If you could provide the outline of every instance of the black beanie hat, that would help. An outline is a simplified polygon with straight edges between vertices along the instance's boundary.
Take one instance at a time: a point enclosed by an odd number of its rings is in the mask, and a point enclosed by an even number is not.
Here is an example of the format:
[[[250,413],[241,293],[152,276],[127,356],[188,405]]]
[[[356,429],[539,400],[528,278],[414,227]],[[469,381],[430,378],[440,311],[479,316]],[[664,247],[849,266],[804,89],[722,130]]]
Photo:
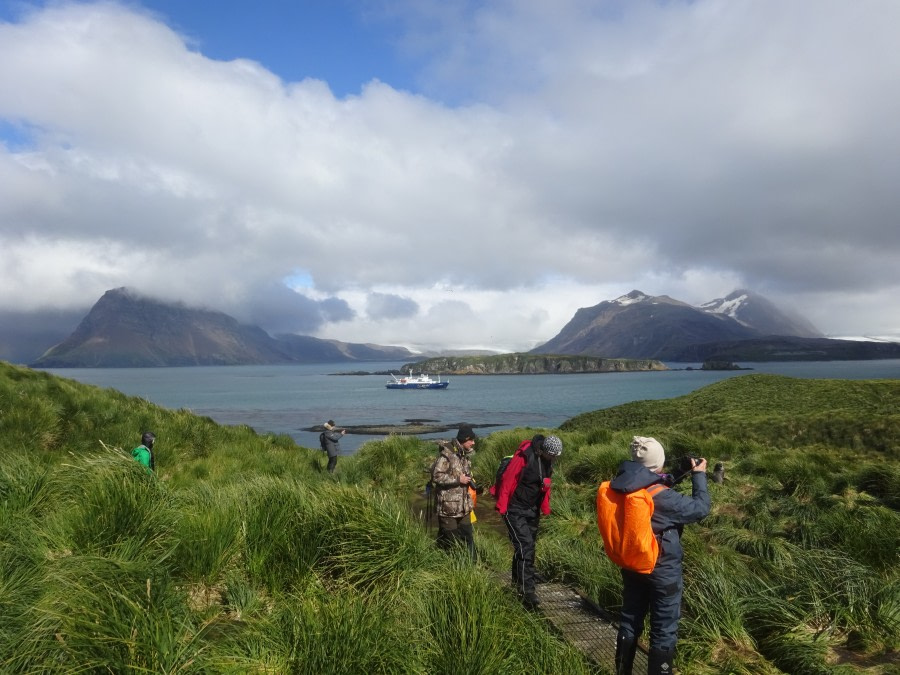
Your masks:
[[[471,426],[467,424],[462,424],[459,428],[456,438],[458,442],[462,443],[468,440],[473,440],[477,439],[477,437],[473,430]]]

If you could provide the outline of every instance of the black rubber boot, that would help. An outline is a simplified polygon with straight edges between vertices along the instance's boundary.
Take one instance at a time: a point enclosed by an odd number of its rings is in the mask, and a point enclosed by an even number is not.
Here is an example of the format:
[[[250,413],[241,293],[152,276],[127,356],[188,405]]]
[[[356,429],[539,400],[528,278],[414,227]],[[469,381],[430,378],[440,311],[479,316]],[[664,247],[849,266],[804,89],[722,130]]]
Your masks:
[[[541,603],[540,599],[534,591],[530,592],[524,593],[521,597],[523,603],[526,608],[531,610],[535,610],[539,607]]]
[[[648,675],[671,675],[674,670],[674,661],[675,649],[663,650],[655,648],[651,648],[649,652],[648,661]]]
[[[628,639],[618,636],[617,640],[615,656],[615,671],[616,675],[632,675],[633,665],[637,648],[637,641],[634,639]]]

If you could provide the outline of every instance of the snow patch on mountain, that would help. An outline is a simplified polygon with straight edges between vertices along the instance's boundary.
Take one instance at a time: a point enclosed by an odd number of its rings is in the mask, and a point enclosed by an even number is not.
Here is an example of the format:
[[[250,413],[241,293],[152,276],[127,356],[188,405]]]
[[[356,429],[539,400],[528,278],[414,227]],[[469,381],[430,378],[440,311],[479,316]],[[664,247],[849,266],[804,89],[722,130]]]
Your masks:
[[[642,302],[651,298],[637,291],[632,291],[631,293],[622,296],[613,301],[613,304],[617,304],[621,306],[626,306]]]
[[[702,304],[699,307],[705,311],[716,314],[723,314],[733,319],[740,321],[738,317],[738,312],[748,300],[746,293],[735,297],[730,297],[725,299],[715,300]]]

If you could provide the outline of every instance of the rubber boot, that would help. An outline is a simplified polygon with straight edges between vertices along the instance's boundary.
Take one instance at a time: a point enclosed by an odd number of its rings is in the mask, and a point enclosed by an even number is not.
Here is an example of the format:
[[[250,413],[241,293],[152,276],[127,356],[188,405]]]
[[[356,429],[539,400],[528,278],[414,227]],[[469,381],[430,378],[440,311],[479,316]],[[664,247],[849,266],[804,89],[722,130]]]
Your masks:
[[[674,670],[674,662],[675,648],[663,650],[655,648],[649,649],[648,664],[648,675],[671,675]]]
[[[632,675],[633,665],[637,648],[637,641],[634,639],[628,639],[618,635],[617,639],[615,657],[615,675]]]

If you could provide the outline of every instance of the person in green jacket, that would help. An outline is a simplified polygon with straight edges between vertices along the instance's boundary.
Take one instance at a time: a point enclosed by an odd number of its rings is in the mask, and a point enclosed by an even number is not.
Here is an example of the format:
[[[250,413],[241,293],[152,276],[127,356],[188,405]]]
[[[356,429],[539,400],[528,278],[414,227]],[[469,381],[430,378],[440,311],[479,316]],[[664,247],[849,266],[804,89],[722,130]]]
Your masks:
[[[156,437],[152,431],[147,431],[142,434],[141,441],[142,444],[132,450],[132,457],[147,469],[148,473],[155,471],[155,464],[152,450]]]

